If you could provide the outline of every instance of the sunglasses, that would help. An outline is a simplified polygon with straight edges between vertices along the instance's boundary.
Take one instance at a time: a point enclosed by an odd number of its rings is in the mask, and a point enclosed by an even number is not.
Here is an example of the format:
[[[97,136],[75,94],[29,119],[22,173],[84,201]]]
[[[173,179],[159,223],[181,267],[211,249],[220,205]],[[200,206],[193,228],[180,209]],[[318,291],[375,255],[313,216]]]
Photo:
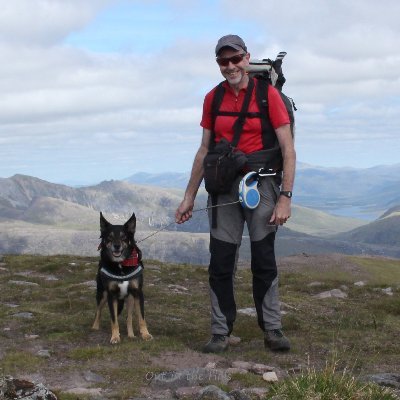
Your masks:
[[[235,65],[241,62],[246,55],[244,52],[243,54],[239,54],[234,56],[225,58],[221,58],[217,57],[216,60],[219,66],[228,66],[230,62]]]

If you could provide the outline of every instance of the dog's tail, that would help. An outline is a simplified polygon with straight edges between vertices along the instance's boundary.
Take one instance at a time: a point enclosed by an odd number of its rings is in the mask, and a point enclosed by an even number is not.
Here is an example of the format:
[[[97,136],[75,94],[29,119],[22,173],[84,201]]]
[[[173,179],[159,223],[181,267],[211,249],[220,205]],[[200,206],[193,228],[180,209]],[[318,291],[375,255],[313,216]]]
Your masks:
[[[124,305],[124,300],[118,300],[118,315],[120,315],[123,309]]]

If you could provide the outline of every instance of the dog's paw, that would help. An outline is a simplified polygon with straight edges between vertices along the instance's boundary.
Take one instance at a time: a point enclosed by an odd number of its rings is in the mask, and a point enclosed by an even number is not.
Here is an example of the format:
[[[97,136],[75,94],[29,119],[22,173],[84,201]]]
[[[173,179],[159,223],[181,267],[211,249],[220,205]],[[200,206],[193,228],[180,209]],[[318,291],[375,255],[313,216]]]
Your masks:
[[[119,344],[121,341],[120,336],[114,336],[116,337],[111,337],[110,342],[112,344]]]
[[[137,336],[133,334],[129,334],[127,335],[130,340],[136,340],[137,338]]]
[[[144,332],[146,333],[141,334],[141,338],[146,341],[148,341],[153,340],[153,336],[148,332]]]
[[[93,324],[91,329],[97,331],[98,331],[100,327],[99,324],[95,324],[97,323]]]

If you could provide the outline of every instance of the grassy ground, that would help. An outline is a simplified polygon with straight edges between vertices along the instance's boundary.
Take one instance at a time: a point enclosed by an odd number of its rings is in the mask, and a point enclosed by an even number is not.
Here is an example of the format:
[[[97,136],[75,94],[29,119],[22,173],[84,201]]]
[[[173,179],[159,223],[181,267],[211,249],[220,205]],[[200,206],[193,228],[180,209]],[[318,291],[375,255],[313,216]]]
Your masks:
[[[175,367],[179,367],[179,354],[189,357],[199,354],[191,366],[204,361],[199,352],[209,336],[209,310],[206,268],[186,265],[170,265],[147,261],[145,271],[146,317],[150,331],[155,339],[150,342],[127,340],[124,323],[125,313],[121,319],[122,344],[115,346],[109,345],[110,329],[108,310],[104,312],[100,331],[94,333],[90,328],[94,318],[95,300],[94,278],[97,268],[97,259],[61,256],[6,256],[0,274],[0,373],[16,376],[30,376],[43,380],[52,388],[57,390],[61,399],[77,398],[65,393],[67,388],[79,384],[79,376],[86,371],[90,371],[103,377],[104,381],[93,385],[109,389],[111,397],[125,399],[139,394],[141,388],[145,387],[147,374],[165,370],[171,362],[168,357],[175,358]],[[357,376],[371,373],[400,372],[400,347],[398,343],[400,328],[400,261],[376,258],[346,257],[333,261],[323,255],[309,259],[287,258],[280,263],[281,301],[287,304],[283,320],[285,331],[292,343],[292,351],[287,354],[276,354],[264,351],[262,337],[255,318],[238,314],[233,335],[241,337],[241,343],[223,355],[222,360],[228,361],[241,360],[263,363],[285,370],[326,371],[327,361],[333,360],[336,371],[350,370],[352,375]],[[236,299],[238,308],[253,307],[250,269],[245,267],[238,269]],[[257,375],[239,376],[234,375],[232,385],[238,387],[267,385]],[[345,286],[347,299],[317,299],[312,295]],[[179,285],[188,289],[176,293],[170,285]],[[41,357],[37,351],[48,349],[51,357]],[[381,289],[392,287],[393,296],[385,294]],[[361,279],[367,283],[362,288],[353,284]],[[38,285],[19,284],[14,281],[32,282]],[[308,286],[315,281],[320,282],[319,286]],[[26,315],[17,313],[31,313],[32,319]]]

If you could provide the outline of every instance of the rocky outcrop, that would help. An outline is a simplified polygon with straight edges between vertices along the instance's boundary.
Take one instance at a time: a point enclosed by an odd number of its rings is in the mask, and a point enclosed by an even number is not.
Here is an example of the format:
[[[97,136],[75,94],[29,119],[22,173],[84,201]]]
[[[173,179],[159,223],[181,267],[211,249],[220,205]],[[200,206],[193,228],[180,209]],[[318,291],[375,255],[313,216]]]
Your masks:
[[[57,398],[54,393],[53,393],[41,383],[36,384],[29,381],[20,379],[16,379],[10,376],[0,378],[0,400],[57,400]]]

